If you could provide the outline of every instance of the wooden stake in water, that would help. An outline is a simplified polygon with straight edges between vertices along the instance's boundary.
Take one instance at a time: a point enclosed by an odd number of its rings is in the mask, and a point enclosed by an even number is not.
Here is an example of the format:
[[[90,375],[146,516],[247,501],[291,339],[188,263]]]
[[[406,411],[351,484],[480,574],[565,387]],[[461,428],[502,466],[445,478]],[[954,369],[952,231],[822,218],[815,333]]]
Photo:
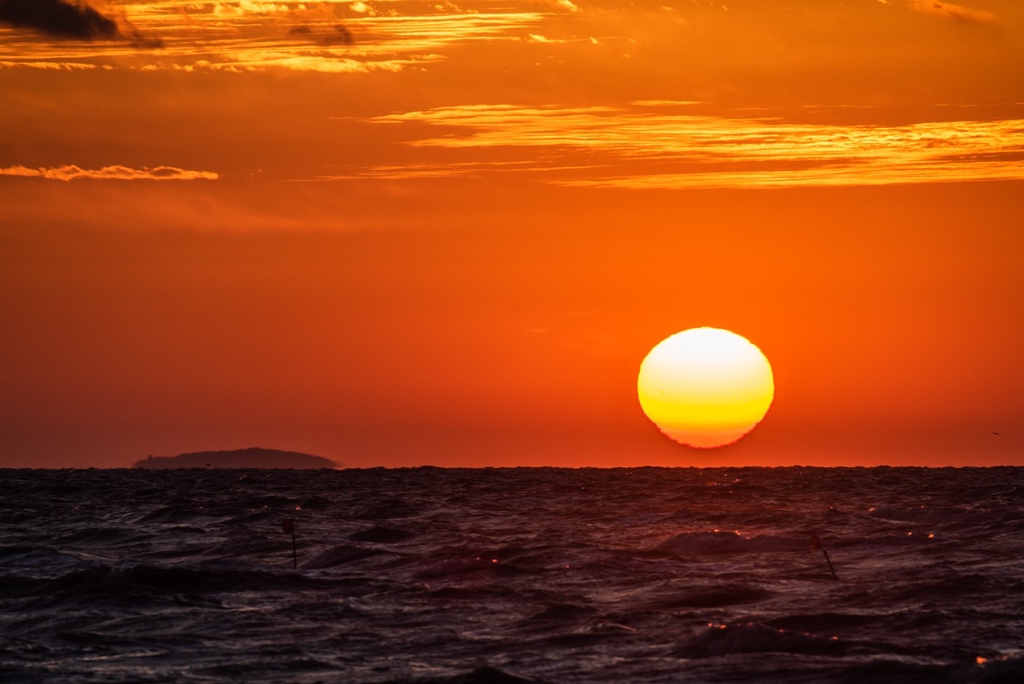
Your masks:
[[[286,534],[290,533],[292,538],[293,548],[293,567],[297,569],[297,549],[294,525],[294,522],[292,518],[287,518],[282,521],[282,529]]]
[[[830,570],[834,578],[838,579],[838,578],[832,565],[827,552],[824,548],[820,540],[816,534],[812,534],[810,538],[810,546],[812,550],[820,550],[823,554]]]

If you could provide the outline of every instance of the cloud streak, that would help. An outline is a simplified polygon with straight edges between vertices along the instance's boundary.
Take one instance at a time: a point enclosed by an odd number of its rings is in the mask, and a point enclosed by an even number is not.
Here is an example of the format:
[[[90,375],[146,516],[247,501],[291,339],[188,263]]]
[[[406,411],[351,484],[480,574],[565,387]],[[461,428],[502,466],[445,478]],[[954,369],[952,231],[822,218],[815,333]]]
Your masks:
[[[56,167],[31,168],[19,165],[0,169],[0,175],[37,178],[62,181],[66,182],[83,179],[104,180],[141,180],[164,181],[201,180],[215,180],[220,177],[216,172],[188,170],[175,167],[163,166],[137,169],[120,165],[107,166],[99,169],[83,169],[75,165],[67,165]]]
[[[996,16],[988,11],[978,10],[940,0],[907,0],[907,5],[914,11],[932,16],[966,23],[983,24],[996,24]]]
[[[534,180],[558,184],[630,187],[754,187],[816,185],[855,185],[1024,179],[1024,120],[926,122],[899,126],[790,123],[774,120],[693,115],[635,103],[630,107],[531,107],[479,105],[442,108],[377,117],[378,124],[407,126],[421,135],[406,144],[421,150],[422,159],[404,167],[379,167],[359,173],[364,177],[389,178],[516,173]]]
[[[116,23],[87,4],[71,4],[62,0],[0,0],[0,22],[9,24],[15,27],[31,29],[58,38],[84,40],[119,38],[120,33]]]

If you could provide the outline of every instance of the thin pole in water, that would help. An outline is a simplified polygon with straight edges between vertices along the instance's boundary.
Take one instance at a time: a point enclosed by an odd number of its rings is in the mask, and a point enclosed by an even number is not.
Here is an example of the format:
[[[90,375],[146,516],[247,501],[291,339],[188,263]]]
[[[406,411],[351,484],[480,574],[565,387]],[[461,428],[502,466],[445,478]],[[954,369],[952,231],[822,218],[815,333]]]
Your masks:
[[[282,521],[282,528],[285,533],[290,533],[292,538],[293,548],[293,568],[297,568],[297,548],[294,525],[294,521],[290,518],[287,518]]]
[[[821,550],[824,556],[833,577],[838,579],[835,571],[832,565],[827,552],[824,548],[820,540],[816,534],[812,534],[810,538],[810,546],[812,550]]]

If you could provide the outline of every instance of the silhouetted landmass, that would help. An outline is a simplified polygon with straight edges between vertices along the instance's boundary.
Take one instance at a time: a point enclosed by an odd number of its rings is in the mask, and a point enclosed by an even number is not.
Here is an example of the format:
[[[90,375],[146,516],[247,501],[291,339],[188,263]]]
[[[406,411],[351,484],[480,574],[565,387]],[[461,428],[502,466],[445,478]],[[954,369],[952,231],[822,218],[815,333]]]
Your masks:
[[[149,457],[136,462],[132,467],[154,469],[195,468],[249,468],[306,469],[337,468],[343,465],[323,457],[295,452],[253,447],[244,449],[221,451],[210,451],[186,453],[171,457]]]

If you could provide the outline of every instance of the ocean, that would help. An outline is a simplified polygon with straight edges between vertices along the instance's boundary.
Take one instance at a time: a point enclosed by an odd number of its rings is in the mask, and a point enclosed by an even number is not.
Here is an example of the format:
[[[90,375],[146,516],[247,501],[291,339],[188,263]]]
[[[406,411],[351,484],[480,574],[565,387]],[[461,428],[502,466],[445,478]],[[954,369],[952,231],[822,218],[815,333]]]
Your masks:
[[[441,684],[744,682],[1024,682],[1024,468],[979,468],[445,469],[274,470],[0,470],[0,682],[218,682],[222,681]]]

